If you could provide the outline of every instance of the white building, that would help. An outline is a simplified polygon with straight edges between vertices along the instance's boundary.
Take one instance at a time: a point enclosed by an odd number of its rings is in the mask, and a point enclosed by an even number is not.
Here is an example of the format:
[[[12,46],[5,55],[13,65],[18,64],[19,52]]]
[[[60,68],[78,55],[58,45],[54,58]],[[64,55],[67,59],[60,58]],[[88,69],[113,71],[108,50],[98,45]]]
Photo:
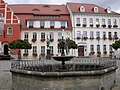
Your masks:
[[[113,50],[111,46],[113,42],[119,38],[120,38],[120,14],[114,12],[109,8],[106,9],[99,6],[97,6],[93,4],[89,4],[73,3],[67,3],[67,7],[70,14],[71,21],[72,25],[72,38],[78,45],[78,50],[75,51],[74,55],[77,56],[98,56],[107,57],[112,55],[113,57]]]

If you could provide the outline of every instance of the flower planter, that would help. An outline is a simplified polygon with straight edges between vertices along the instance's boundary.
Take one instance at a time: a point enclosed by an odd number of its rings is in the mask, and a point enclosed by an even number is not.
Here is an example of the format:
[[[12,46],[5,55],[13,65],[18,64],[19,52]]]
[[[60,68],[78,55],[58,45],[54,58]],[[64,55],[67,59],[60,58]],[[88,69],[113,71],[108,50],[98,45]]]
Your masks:
[[[78,41],[80,38],[81,37],[77,37]]]
[[[93,24],[90,24],[90,27],[93,27]]]
[[[108,37],[103,37],[103,40],[106,40],[107,38]]]
[[[45,38],[41,38],[41,41],[44,42],[45,40]]]
[[[115,40],[119,39],[117,38],[119,37],[114,37]]]
[[[28,56],[28,53],[24,53],[23,56]]]
[[[107,54],[107,51],[102,52],[105,54]]]
[[[109,37],[109,40],[112,40],[112,37]]]
[[[100,40],[100,37],[95,38],[98,40]]]
[[[103,28],[107,27],[105,26],[107,25],[102,25]]]
[[[32,39],[32,42],[36,42],[36,39]]]
[[[53,42],[54,40],[55,39],[50,39],[50,42]]]
[[[61,26],[62,29],[66,28],[64,27],[66,26]]]
[[[101,26],[98,24],[95,26],[98,28]]]
[[[39,26],[42,28],[44,28],[44,26]]]
[[[51,29],[54,29],[54,26],[50,26]]]
[[[31,54],[35,57],[37,56],[37,53],[35,53]]]
[[[76,26],[80,26],[82,24],[76,24]]]
[[[111,28],[112,26],[113,25],[108,25],[108,28]]]
[[[90,37],[90,40],[93,40],[94,38],[95,37]]]
[[[113,25],[114,28],[117,28],[119,26],[117,25]]]
[[[83,37],[83,40],[87,40],[89,38],[87,37]]]
[[[93,50],[92,53],[91,51],[89,55],[94,55],[95,53]]]
[[[81,26],[85,27],[88,25],[84,24]]]

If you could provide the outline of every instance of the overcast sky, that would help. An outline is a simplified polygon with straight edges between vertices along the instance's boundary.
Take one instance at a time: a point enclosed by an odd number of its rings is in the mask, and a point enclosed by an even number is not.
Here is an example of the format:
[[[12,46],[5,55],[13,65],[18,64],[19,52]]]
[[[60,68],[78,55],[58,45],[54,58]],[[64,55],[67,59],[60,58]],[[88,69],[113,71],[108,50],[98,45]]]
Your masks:
[[[90,3],[98,5],[104,7],[104,8],[111,7],[112,10],[117,12],[120,13],[120,0],[4,0],[6,3],[11,4],[65,4],[67,2],[71,2],[86,3]]]

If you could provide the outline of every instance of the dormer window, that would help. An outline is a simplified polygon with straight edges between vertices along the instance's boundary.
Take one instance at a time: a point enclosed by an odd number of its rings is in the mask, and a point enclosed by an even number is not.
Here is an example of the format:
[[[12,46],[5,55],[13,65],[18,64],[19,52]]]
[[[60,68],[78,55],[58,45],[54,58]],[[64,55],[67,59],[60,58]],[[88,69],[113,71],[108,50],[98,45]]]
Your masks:
[[[98,13],[98,7],[94,7],[94,12],[97,13]]]
[[[111,8],[109,6],[107,9],[107,13],[111,13]]]
[[[80,12],[85,12],[85,7],[83,6],[80,7]]]

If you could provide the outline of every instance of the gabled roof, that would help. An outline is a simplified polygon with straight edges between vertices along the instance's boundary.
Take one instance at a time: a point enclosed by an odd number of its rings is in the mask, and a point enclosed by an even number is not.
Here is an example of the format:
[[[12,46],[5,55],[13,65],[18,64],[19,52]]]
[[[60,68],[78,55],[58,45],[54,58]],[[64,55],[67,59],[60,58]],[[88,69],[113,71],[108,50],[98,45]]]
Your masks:
[[[69,14],[68,9],[67,11],[66,5],[52,5],[46,4],[48,5],[44,4],[12,4],[14,5],[9,5],[9,6],[15,13],[19,13],[30,14],[28,13],[32,14],[36,14],[49,15],[56,15],[65,14]]]
[[[98,7],[99,12],[97,13],[100,14],[113,14],[120,15],[117,13],[112,11],[111,13],[107,13],[107,9],[101,7],[94,4],[90,4],[80,3],[67,3],[67,4],[72,12],[75,13],[79,13],[77,12],[81,13],[83,12],[80,12],[80,7],[83,6],[85,7],[85,12],[83,13],[96,13],[94,11],[94,7]]]

